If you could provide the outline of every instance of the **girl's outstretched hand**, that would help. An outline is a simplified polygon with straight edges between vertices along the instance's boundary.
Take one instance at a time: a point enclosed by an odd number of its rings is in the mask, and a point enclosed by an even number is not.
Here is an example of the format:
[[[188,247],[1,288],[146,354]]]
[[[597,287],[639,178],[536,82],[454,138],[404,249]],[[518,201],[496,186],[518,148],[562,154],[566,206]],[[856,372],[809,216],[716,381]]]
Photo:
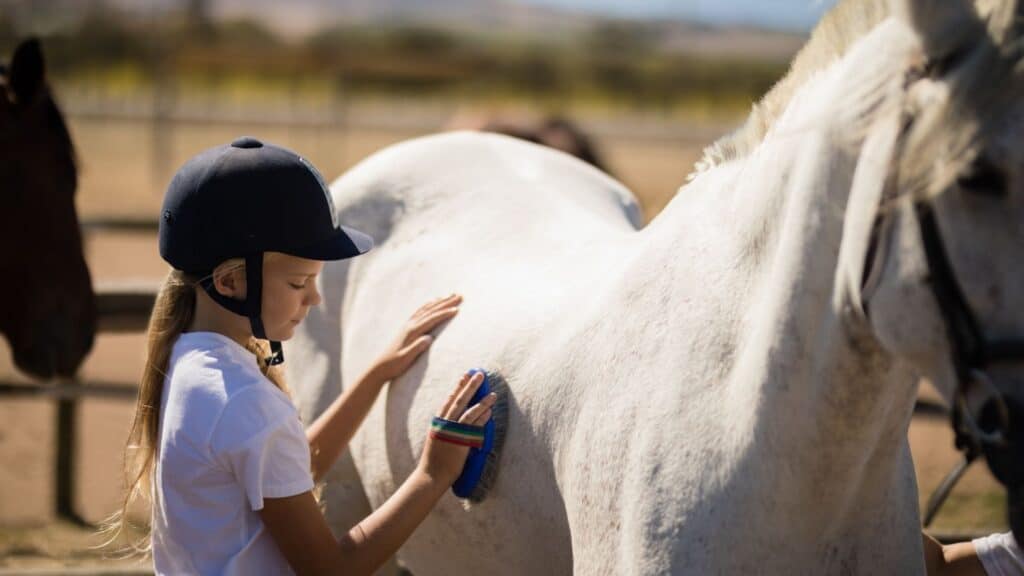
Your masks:
[[[484,379],[482,371],[472,375],[464,374],[437,415],[444,419],[475,426],[483,426],[491,416],[491,411],[497,397],[493,392],[467,410],[467,406]],[[458,478],[465,464],[469,451],[468,447],[434,438],[428,434],[419,466],[427,475],[449,486]]]
[[[433,300],[420,307],[403,326],[398,337],[377,361],[375,370],[382,380],[389,381],[401,376],[430,345],[433,339],[429,333],[441,323],[455,316],[462,299],[460,295],[453,295]]]

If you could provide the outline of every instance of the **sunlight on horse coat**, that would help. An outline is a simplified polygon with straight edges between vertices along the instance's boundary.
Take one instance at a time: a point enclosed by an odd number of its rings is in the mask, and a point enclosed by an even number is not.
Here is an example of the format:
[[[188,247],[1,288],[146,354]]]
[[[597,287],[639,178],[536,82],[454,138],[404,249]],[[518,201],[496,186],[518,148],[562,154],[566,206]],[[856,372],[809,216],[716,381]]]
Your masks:
[[[635,201],[622,186],[567,156],[496,135],[456,134],[420,139],[388,148],[359,165],[331,186],[341,219],[372,234],[380,246],[367,256],[327,268],[321,280],[324,302],[289,346],[289,375],[307,418],[323,409],[385,346],[397,326],[422,301],[457,290],[466,297],[460,315],[440,332],[431,352],[382,395],[327,487],[327,508],[336,530],[346,528],[390,496],[416,464],[430,416],[461,372],[476,365],[501,372],[511,388],[509,428],[497,484],[489,499],[467,510],[447,497],[401,550],[400,557],[414,574],[911,574],[923,572],[917,493],[906,435],[921,374],[951,395],[953,383],[943,322],[929,289],[912,202],[932,199],[966,293],[986,328],[1024,334],[1019,297],[1024,275],[1011,250],[1022,241],[1020,185],[1011,180],[1012,200],[981,198],[956,182],[983,151],[1014,176],[1024,160],[1008,143],[1019,136],[1017,52],[1009,48],[1015,3],[980,2],[988,29],[966,1],[909,1],[841,3],[797,59],[798,64],[739,133],[713,147],[700,170],[657,218],[641,231]],[[973,90],[983,82],[1004,86],[1008,96]]]

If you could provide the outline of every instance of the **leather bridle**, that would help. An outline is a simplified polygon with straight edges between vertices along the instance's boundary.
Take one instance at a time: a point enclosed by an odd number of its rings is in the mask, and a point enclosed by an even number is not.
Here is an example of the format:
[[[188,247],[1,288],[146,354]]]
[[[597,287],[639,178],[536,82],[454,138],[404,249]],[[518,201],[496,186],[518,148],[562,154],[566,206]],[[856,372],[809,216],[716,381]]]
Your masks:
[[[983,333],[962,291],[953,270],[931,205],[923,200],[914,205],[929,270],[928,282],[941,312],[951,350],[951,358],[957,379],[951,414],[951,421],[957,449],[963,453],[963,460],[940,485],[929,501],[924,521],[925,527],[929,524],[955,483],[971,463],[980,456],[984,456],[994,476],[1012,491],[1020,489],[1024,483],[1024,461],[1015,454],[1024,441],[1021,428],[1024,411],[1020,405],[1002,394],[992,383],[986,371],[992,365],[1019,362],[1024,362],[1024,338],[990,339]],[[985,393],[984,401],[974,409],[970,401],[970,393]]]

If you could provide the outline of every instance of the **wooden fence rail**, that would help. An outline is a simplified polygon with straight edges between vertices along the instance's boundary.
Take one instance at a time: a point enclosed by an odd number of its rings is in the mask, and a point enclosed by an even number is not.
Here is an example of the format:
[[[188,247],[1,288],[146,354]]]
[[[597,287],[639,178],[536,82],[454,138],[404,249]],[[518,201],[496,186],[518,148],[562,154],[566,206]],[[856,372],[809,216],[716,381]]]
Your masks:
[[[159,287],[159,283],[134,281],[99,284],[96,288],[96,304],[98,320],[97,330],[102,333],[132,333],[145,331]]]

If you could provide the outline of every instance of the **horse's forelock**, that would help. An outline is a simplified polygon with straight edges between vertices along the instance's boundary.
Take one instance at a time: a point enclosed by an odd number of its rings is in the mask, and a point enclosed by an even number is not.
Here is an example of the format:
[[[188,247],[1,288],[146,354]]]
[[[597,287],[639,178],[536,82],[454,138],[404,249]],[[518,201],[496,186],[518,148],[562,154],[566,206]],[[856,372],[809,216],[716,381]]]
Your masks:
[[[1003,146],[1008,138],[1016,139],[1024,123],[1018,102],[1024,94],[1024,37],[1012,29],[1018,26],[1010,15],[1018,13],[1021,6],[1015,2],[989,3],[992,12],[980,12],[990,31],[965,50],[957,66],[942,76],[940,89],[933,83],[925,83],[911,92],[908,122],[905,140],[906,148],[898,167],[901,195],[910,195],[921,199],[933,197],[944,192],[975,159]],[[927,94],[938,90],[946,94],[937,100]]]
[[[1007,45],[1024,34],[1024,0],[975,0],[975,6],[980,17],[986,22],[991,36],[1001,45]]]

